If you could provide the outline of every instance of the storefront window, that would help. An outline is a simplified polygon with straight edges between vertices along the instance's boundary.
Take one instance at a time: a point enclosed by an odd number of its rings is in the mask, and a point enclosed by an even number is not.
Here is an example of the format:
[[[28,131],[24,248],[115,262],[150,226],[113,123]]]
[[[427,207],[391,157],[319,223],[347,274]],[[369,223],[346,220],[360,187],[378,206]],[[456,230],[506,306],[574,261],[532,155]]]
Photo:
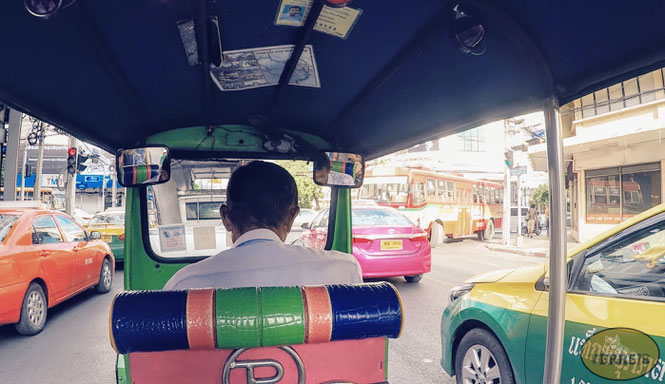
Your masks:
[[[624,167],[618,167],[588,171],[586,175],[587,214],[586,219],[587,223],[619,223],[660,203],[661,199],[660,192],[660,167],[658,163]]]

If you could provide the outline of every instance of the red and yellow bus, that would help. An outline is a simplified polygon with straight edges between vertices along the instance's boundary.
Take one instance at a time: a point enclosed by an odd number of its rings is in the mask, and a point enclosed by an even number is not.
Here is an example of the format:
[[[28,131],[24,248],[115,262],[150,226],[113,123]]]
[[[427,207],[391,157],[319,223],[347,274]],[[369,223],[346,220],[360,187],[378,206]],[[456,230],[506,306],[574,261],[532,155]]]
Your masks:
[[[501,227],[503,211],[503,184],[482,180],[475,180],[453,175],[421,169],[380,166],[382,167],[367,167],[364,184],[357,193],[356,198],[376,201],[379,205],[390,206],[398,210],[428,232],[431,243],[435,245],[443,241],[444,236],[454,238],[477,234],[480,240],[490,240],[494,235],[495,229]]]

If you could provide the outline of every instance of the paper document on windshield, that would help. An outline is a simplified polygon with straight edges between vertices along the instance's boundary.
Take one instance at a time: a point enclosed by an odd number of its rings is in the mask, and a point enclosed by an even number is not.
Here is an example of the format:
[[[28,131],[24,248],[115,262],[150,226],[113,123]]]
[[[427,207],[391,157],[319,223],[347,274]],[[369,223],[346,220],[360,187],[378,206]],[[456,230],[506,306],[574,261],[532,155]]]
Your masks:
[[[221,91],[236,91],[278,85],[281,74],[294,49],[294,45],[277,46],[228,51],[223,53],[224,60],[220,68],[211,69],[211,76]],[[289,81],[289,85],[307,87],[320,88],[320,80],[312,46],[307,44],[303,50],[296,68]]]

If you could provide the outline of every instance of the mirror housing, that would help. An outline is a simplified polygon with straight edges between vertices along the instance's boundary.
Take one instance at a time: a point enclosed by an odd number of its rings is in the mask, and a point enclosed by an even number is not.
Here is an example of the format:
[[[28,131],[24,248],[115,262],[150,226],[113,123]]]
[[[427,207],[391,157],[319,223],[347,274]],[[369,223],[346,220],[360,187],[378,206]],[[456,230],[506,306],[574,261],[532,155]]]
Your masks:
[[[301,228],[306,230],[311,228],[311,223],[309,222],[304,222],[303,224],[302,222]]]
[[[89,235],[90,240],[96,240],[101,239],[101,233],[97,231],[91,231]]]
[[[127,187],[145,186],[159,184],[169,181],[170,177],[170,155],[168,147],[164,146],[149,146],[140,148],[121,149],[116,152],[116,164],[117,180],[122,186]]]
[[[350,188],[357,188],[362,185],[364,177],[365,163],[364,156],[359,154],[340,152],[322,152],[314,161],[313,177],[315,184],[323,186],[334,186]]]

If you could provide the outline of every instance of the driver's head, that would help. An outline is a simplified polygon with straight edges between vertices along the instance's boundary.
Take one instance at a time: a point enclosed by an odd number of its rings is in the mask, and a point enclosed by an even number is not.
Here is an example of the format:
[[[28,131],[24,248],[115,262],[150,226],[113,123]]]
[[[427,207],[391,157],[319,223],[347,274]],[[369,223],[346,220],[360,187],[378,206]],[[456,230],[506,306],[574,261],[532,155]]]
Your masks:
[[[299,211],[297,187],[294,178],[283,168],[273,163],[254,161],[239,168],[232,174],[227,187],[227,201],[220,209],[223,222],[226,229],[233,232],[233,242],[242,234],[252,229],[265,228],[273,230],[284,241]]]

